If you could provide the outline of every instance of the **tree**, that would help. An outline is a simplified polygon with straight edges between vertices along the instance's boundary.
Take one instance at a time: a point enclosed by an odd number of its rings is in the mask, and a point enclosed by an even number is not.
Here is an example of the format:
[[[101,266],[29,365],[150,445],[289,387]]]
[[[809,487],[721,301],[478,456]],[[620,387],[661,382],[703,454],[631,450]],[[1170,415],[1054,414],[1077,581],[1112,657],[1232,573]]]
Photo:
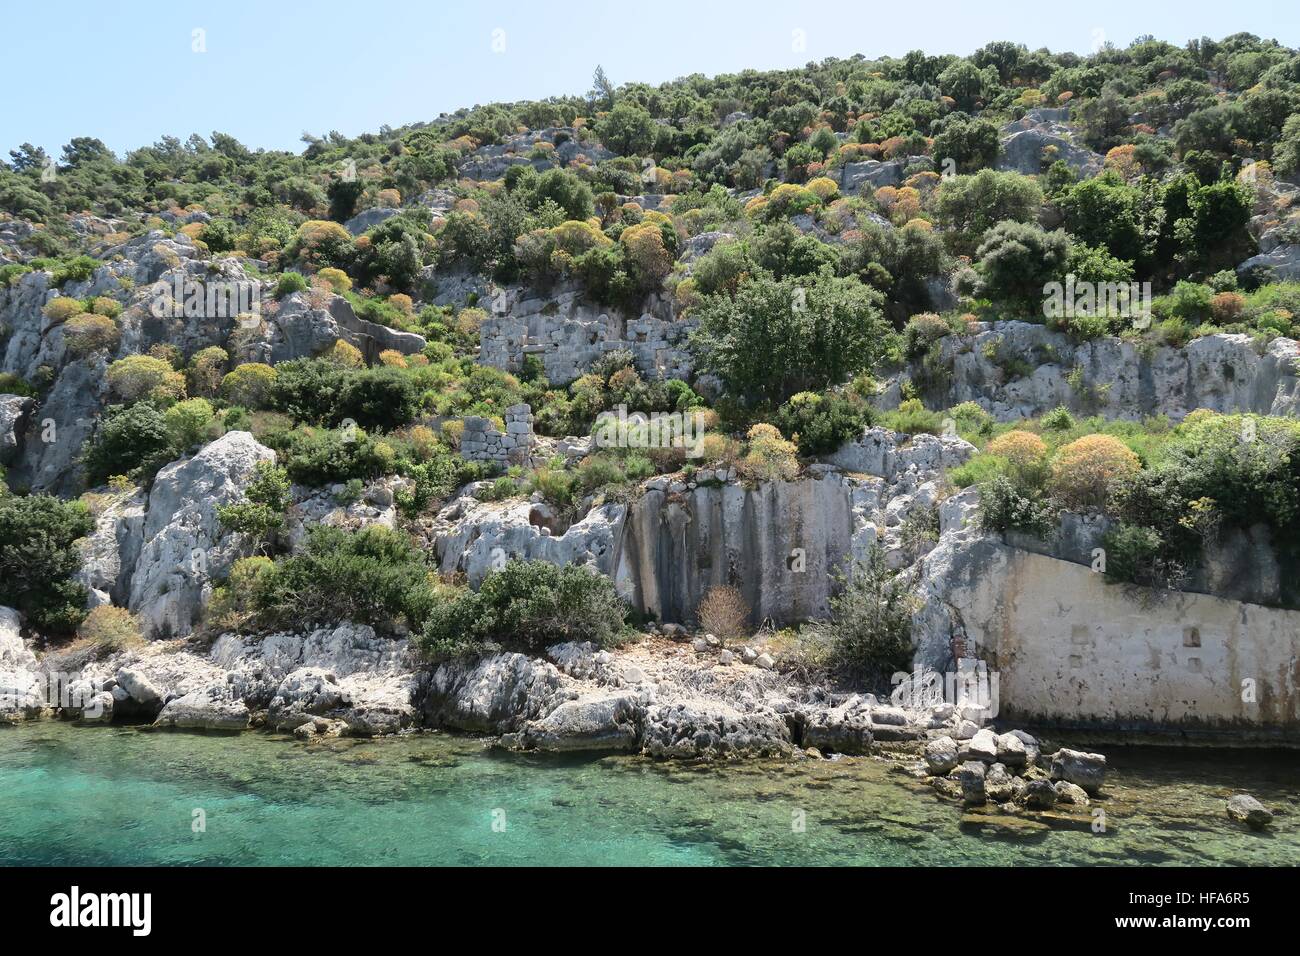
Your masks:
[[[654,141],[655,124],[650,114],[643,108],[633,103],[625,101],[619,103],[597,124],[597,133],[606,147],[622,155],[635,155],[650,152]]]
[[[21,496],[0,492],[0,604],[16,608],[34,627],[60,632],[72,631],[85,615],[86,590],[71,579],[80,566],[80,559],[73,542],[93,531],[94,522],[85,505],[79,502],[64,502],[56,497],[41,494]]]
[[[598,64],[595,69],[593,76],[592,87],[588,94],[588,98],[594,110],[608,110],[614,106],[615,98],[615,91],[602,66]]]
[[[945,159],[952,159],[958,173],[971,173],[995,163],[999,149],[998,130],[994,124],[982,119],[973,119],[965,114],[956,113],[942,120],[933,142],[932,153],[941,168],[945,166]]]
[[[880,295],[853,278],[836,278],[825,275],[777,280],[764,272],[740,284],[734,298],[723,294],[706,297],[696,311],[700,323],[691,341],[703,369],[721,378],[733,394],[778,405],[798,391],[822,390],[828,385],[841,383],[870,366],[883,355],[888,328],[879,308]]]
[[[999,223],[987,233],[977,252],[981,295],[1034,314],[1042,315],[1045,284],[1061,279],[1071,250],[1068,238],[1063,231],[1046,232],[1036,225],[1008,221]]]
[[[82,459],[90,484],[99,484],[116,475],[136,475],[148,477],[172,457],[172,435],[168,428],[164,413],[150,402],[140,402],[128,408],[111,406]]]
[[[1035,220],[1043,199],[1041,189],[1034,180],[1014,172],[999,172],[985,168],[974,175],[946,178],[940,185],[937,201],[937,209],[940,219],[955,230],[949,239],[955,253],[968,255],[975,250],[985,232],[999,222],[1010,221],[1025,223]]]

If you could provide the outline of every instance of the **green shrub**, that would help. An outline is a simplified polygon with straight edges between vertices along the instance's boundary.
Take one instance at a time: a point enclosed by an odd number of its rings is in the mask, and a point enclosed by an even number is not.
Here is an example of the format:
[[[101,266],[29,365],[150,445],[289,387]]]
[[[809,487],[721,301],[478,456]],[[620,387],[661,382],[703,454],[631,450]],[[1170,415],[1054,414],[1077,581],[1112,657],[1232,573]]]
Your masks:
[[[100,654],[114,653],[144,642],[139,626],[134,616],[126,609],[109,605],[102,605],[92,609],[77,628],[77,640],[90,645]]]
[[[212,405],[202,397],[181,401],[167,409],[164,418],[173,448],[178,455],[183,454],[194,447],[219,436],[215,433],[219,428]]]
[[[248,534],[261,539],[282,527],[286,511],[290,503],[290,482],[286,471],[269,461],[260,461],[255,467],[255,476],[245,489],[242,503],[217,507],[217,514],[222,527],[227,530]]]
[[[101,483],[115,475],[132,475],[147,479],[173,457],[173,441],[164,413],[151,403],[143,402],[129,407],[109,406],[95,435],[85,451],[83,461],[89,483],[93,485]]]
[[[614,644],[623,633],[626,608],[607,578],[581,566],[560,567],[541,561],[511,561],[499,570],[489,574],[477,592],[467,590],[435,607],[430,615],[419,642],[430,658],[441,659],[481,654],[498,647],[537,653],[551,644],[569,641],[590,641],[602,647]]]
[[[268,436],[267,441],[281,456],[285,468],[292,482],[310,486],[317,486],[357,479],[368,480],[390,473],[396,462],[395,449],[387,442],[376,440],[361,429],[345,429],[333,430],[302,427],[281,438]]]
[[[1048,538],[1056,531],[1058,518],[1056,511],[1046,499],[1036,494],[1034,490],[1022,487],[1010,477],[1004,474],[998,474],[980,483],[980,505],[979,520],[982,530],[1001,533],[1010,530],[1016,530],[1042,538]]]
[[[43,494],[20,496],[0,491],[0,604],[14,608],[25,616],[29,624],[41,630],[64,633],[73,630],[85,617],[86,590],[71,578],[80,568],[80,555],[73,542],[93,531],[94,522],[86,506],[80,502],[65,502],[55,497]]]
[[[831,392],[822,395],[806,392],[795,395],[779,409],[776,420],[783,433],[797,443],[801,455],[808,456],[829,454],[837,450],[845,443],[861,436],[863,430],[874,423],[875,415],[870,406],[856,394]]]
[[[831,621],[826,628],[830,641],[828,661],[831,668],[852,680],[874,687],[887,688],[893,673],[912,670],[911,618],[916,603],[906,587],[885,564],[883,552],[874,546],[865,560],[857,563],[844,590],[831,600]]]
[[[309,283],[305,276],[296,272],[283,272],[277,280],[274,295],[277,300],[295,293],[308,291]]]
[[[403,533],[375,524],[353,532],[322,524],[309,529],[305,550],[275,562],[255,576],[252,601],[259,622],[266,627],[299,629],[314,623],[334,625],[343,620],[387,630],[402,622],[418,631],[434,603],[434,593],[424,556]]]

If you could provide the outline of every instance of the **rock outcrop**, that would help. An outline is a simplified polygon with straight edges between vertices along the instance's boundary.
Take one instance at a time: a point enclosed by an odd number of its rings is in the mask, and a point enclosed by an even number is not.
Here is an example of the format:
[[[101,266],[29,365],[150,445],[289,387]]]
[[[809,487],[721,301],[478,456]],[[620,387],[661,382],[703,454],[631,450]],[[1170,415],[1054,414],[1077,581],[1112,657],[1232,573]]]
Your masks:
[[[1037,417],[1061,405],[1080,413],[1135,420],[1162,414],[1178,421],[1195,409],[1294,416],[1300,409],[1300,381],[1297,377],[1300,342],[1278,337],[1260,351],[1249,335],[1224,333],[1198,338],[1181,348],[1163,346],[1145,349],[1135,343],[1111,337],[1078,343],[1042,325],[1013,321],[978,325],[974,334],[951,335],[941,339],[939,356],[931,365],[943,371],[913,369],[905,377],[929,383],[927,398],[932,407],[949,407],[968,400],[979,404],[1001,421]],[[900,381],[894,381],[879,399],[882,406],[891,407],[901,401]],[[1027,362],[1027,375],[1006,364],[1007,355]]]

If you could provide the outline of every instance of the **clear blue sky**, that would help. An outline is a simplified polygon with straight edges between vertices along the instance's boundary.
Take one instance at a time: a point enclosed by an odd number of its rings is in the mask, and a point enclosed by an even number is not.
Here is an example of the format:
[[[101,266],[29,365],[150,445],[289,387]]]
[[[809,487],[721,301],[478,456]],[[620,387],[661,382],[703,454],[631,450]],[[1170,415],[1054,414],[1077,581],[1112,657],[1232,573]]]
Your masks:
[[[1295,0],[1143,2],[1110,0],[1081,4],[1004,0],[922,3],[684,0],[473,2],[462,0],[321,0],[299,3],[246,0],[109,3],[104,0],[5,2],[1,45],[8,80],[0,97],[0,157],[25,140],[55,153],[74,135],[96,136],[120,153],[164,136],[223,131],[254,147],[299,149],[303,130],[319,134],[335,129],[349,135],[435,118],[441,112],[485,102],[584,93],[599,62],[613,82],[660,82],[688,74],[789,67],[830,56],[900,55],[911,49],[966,54],[989,40],[1010,39],[1035,47],[1088,52],[1099,35],[1121,47],[1145,32],[1175,43],[1245,31],[1300,47],[1300,4]],[[205,30],[206,53],[192,51],[195,29]],[[794,30],[803,30],[805,49],[794,49]]]

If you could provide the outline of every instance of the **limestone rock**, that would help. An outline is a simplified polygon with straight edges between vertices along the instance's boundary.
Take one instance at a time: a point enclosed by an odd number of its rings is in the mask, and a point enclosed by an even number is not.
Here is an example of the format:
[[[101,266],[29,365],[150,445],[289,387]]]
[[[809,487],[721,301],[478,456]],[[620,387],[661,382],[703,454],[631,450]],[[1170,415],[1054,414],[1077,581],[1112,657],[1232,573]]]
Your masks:
[[[959,760],[957,743],[950,736],[944,736],[928,742],[925,749],[925,761],[930,774],[937,776],[944,776],[957,767]]]
[[[1263,830],[1272,822],[1273,814],[1256,799],[1252,795],[1238,793],[1230,797],[1226,804],[1227,814],[1233,820],[1244,824],[1253,830]]]
[[[1061,748],[1051,757],[1050,774],[1052,781],[1063,780],[1079,786],[1091,795],[1095,795],[1103,785],[1106,768],[1106,759],[1104,755]]]
[[[224,731],[236,731],[246,729],[249,724],[249,710],[242,700],[233,699],[224,687],[212,687],[172,699],[165,704],[155,721],[155,726],[173,728]]]
[[[986,768],[983,762],[976,760],[964,762],[957,771],[962,794],[963,802],[969,806],[983,805],[987,800],[986,789]]]

